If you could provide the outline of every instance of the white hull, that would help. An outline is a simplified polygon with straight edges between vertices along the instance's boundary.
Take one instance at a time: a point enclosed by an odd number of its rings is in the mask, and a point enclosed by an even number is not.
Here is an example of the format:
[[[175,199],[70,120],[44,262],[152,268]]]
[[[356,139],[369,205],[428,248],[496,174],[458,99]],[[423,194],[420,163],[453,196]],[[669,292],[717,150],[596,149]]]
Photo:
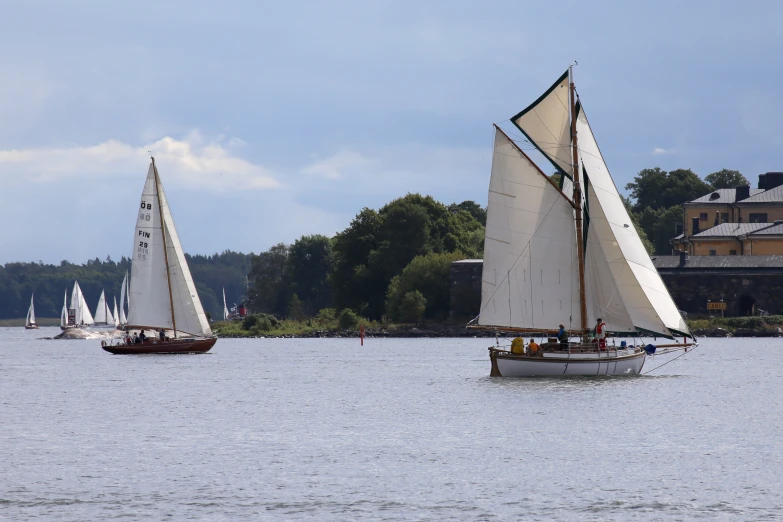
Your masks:
[[[531,357],[516,355],[506,352],[490,349],[490,357],[493,365],[491,375],[503,377],[545,377],[568,376],[627,376],[640,374],[647,355],[642,351],[625,354],[611,352],[607,354],[570,354],[566,353],[556,354],[547,354],[543,357]]]

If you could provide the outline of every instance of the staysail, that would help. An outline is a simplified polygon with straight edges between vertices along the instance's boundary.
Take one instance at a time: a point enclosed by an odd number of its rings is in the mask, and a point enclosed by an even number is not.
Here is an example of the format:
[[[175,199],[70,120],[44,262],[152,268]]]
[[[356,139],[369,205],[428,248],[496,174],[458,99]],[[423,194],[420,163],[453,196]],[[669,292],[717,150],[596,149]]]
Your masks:
[[[128,313],[128,323],[130,327],[163,328],[198,336],[212,336],[211,331],[196,290],[173,221],[153,160],[150,166],[141,199],[134,236],[129,293],[133,300],[133,306]]]
[[[94,325],[94,320],[85,299],[77,280],[75,281],[70,304],[70,309],[74,310],[75,321],[75,325]]]
[[[34,309],[34,295],[32,295],[31,300],[26,319],[26,326],[30,326],[36,324],[36,321]]]
[[[224,321],[228,320],[229,316],[229,313],[226,302],[225,290],[223,287],[223,299],[224,303],[223,314],[223,319]]]
[[[608,264],[611,279],[607,278],[592,287],[593,294],[601,290],[615,295],[616,308],[624,308],[635,328],[658,334],[670,336],[690,335],[688,328],[643,245],[612,179],[586,117],[584,110],[580,108],[576,124],[582,173],[585,181],[590,220],[587,230],[588,241],[586,259],[598,259]],[[588,300],[592,290],[588,286]],[[593,297],[593,301],[602,301]],[[613,324],[612,329],[619,330]]]
[[[570,202],[535,165],[500,129],[496,129],[487,212],[482,283],[482,300],[479,325],[530,328],[555,329],[562,323],[571,327],[579,326],[579,286],[575,237],[574,210]]]

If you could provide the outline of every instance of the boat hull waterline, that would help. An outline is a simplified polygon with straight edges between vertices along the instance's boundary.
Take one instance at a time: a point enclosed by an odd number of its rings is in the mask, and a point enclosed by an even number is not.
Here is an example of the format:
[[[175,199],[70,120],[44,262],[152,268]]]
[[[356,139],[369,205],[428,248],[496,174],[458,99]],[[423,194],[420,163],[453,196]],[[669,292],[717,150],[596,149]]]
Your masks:
[[[624,355],[578,354],[548,354],[544,357],[534,357],[514,354],[506,351],[489,348],[491,364],[491,377],[535,377],[558,376],[628,376],[640,374],[646,358],[646,352],[640,351]]]
[[[106,345],[102,348],[109,353],[130,355],[137,354],[183,354],[206,353],[213,347],[216,342],[217,338],[209,338],[207,339],[192,339],[174,340],[163,342],[151,342],[138,344],[122,345]]]

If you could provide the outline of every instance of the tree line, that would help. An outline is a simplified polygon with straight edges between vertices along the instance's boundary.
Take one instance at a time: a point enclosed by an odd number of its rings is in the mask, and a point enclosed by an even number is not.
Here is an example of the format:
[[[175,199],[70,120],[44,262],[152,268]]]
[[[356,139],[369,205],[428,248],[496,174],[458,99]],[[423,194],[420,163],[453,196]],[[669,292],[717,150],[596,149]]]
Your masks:
[[[17,262],[0,265],[0,319],[14,319],[26,316],[31,294],[35,292],[35,307],[37,317],[59,318],[61,312],[64,294],[67,290],[69,303],[74,280],[78,280],[79,284],[92,311],[96,308],[101,291],[105,290],[107,298],[112,305],[115,295],[119,303],[121,283],[126,272],[130,270],[130,261],[123,256],[118,262],[108,257],[103,261],[97,258],[80,265],[62,261],[59,265]],[[222,293],[224,286],[230,306],[246,294],[246,277],[251,267],[250,255],[225,250],[222,254],[207,256],[185,254],[205,311],[213,317],[222,317],[223,302]]]

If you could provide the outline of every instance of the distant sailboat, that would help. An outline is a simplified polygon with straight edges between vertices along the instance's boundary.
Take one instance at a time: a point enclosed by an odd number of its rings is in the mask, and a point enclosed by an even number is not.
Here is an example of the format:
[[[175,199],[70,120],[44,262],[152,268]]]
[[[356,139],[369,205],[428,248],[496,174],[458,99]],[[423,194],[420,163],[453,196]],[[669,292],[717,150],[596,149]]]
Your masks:
[[[34,293],[31,297],[31,301],[26,318],[25,327],[27,329],[38,329],[39,327],[36,322],[36,319],[34,309]]]
[[[647,352],[688,349],[692,335],[645,250],[607,168],[574,87],[570,69],[534,103],[511,119],[530,144],[552,163],[559,175],[559,184],[546,175],[509,136],[496,126],[493,160],[489,188],[480,313],[474,328],[524,335],[559,336],[559,342],[545,342],[531,353],[490,347],[491,376],[513,377],[587,375],[633,375],[640,374]],[[671,339],[682,338],[682,342],[643,348],[637,338],[646,335]],[[630,345],[606,346],[608,336],[630,338]],[[571,342],[568,337],[577,337],[579,342]]]
[[[118,321],[120,326],[125,326],[127,323],[126,315],[124,311],[125,306],[125,302],[128,297],[127,287],[128,283],[128,276],[127,271],[122,282],[121,291],[119,313]],[[128,310],[130,310],[129,301],[128,303]]]
[[[228,310],[226,302],[225,290],[223,287],[223,299],[224,303],[223,316],[223,320],[225,321],[229,319],[229,310]]]
[[[114,297],[114,301],[113,314],[112,312],[113,318],[113,323],[115,327],[119,327],[119,321],[118,308],[117,306],[116,293]]]
[[[95,321],[90,311],[77,280],[75,281],[73,290],[71,296],[70,306],[68,310],[68,322],[67,326],[72,327],[80,327],[93,325]]]
[[[103,289],[101,293],[94,317],[94,324],[97,326],[103,326],[114,325],[114,319],[111,310],[107,301],[105,298],[105,293]]]
[[[61,316],[60,327],[63,331],[74,326],[69,326],[69,312],[67,304],[67,287],[64,296],[64,300],[63,307],[61,312]]]
[[[133,306],[129,308],[125,331],[137,330],[142,332],[152,330],[158,334],[153,337],[148,337],[146,342],[136,344],[114,343],[102,343],[105,350],[117,354],[162,353],[204,353],[211,349],[216,342],[203,309],[177,234],[172,215],[155,164],[152,158],[142,195],[133,237],[133,252],[128,293],[133,295]]]

